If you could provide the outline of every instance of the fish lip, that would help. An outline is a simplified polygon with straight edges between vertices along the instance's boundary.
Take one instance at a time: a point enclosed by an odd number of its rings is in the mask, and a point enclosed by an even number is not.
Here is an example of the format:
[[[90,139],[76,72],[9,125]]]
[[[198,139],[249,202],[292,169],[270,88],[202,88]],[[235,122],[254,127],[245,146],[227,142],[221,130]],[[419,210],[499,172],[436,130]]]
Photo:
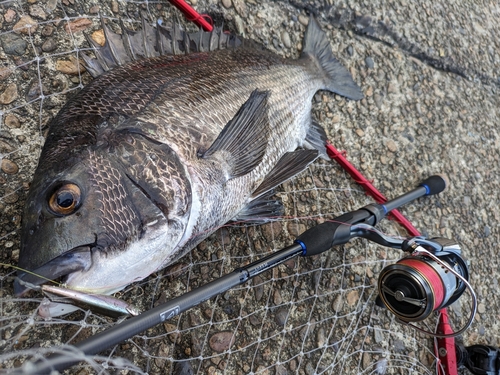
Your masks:
[[[55,258],[36,269],[29,272],[19,271],[14,282],[14,294],[17,296],[21,296],[27,293],[27,291],[47,282],[70,274],[90,268],[92,262],[91,257],[91,245],[83,245],[75,248]]]

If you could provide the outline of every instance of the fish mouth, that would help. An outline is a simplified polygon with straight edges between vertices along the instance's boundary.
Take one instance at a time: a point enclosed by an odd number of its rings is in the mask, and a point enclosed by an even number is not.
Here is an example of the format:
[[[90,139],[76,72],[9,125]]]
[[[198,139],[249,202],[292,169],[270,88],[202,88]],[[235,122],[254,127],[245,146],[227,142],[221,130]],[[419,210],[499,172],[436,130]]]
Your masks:
[[[31,289],[36,289],[36,287],[49,281],[61,278],[65,279],[72,273],[88,269],[92,265],[91,252],[91,245],[86,245],[77,247],[55,258],[38,268],[28,272],[24,271],[19,271],[14,283],[14,292],[16,296],[21,296]]]

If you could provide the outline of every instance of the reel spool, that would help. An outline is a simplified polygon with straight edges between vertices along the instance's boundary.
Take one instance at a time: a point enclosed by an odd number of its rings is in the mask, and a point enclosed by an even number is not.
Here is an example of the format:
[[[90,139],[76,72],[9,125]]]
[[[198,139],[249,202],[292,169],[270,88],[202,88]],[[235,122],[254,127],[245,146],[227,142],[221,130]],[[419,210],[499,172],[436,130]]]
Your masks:
[[[378,281],[379,301],[397,317],[403,323],[417,322],[425,319],[433,312],[450,305],[454,302],[469,288],[473,302],[472,314],[467,327],[454,333],[453,336],[459,334],[469,326],[473,319],[477,305],[475,294],[468,283],[469,275],[467,265],[460,255],[459,245],[450,240],[439,238],[430,241],[416,238],[403,244],[403,249],[411,251],[411,255],[406,256],[394,264],[387,266],[382,270]],[[412,326],[424,332],[431,333]],[[424,247],[431,248],[431,252]]]
[[[457,300],[465,290],[465,284],[440,264],[432,259],[425,256],[408,256],[389,266],[385,267],[382,271],[378,281],[379,285],[380,296],[385,306],[402,321],[409,322],[421,321],[427,318],[432,312],[448,306]],[[468,280],[468,272],[464,261],[458,256],[454,254],[446,254],[439,257],[442,262],[446,262],[449,267],[453,269]]]

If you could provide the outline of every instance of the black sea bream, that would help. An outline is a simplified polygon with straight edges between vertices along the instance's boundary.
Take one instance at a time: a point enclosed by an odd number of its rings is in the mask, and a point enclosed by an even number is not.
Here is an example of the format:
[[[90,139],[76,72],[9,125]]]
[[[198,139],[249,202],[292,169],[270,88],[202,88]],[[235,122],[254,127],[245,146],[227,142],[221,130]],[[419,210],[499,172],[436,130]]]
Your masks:
[[[68,288],[91,293],[109,294],[149,275],[179,258],[220,226],[233,219],[263,220],[280,214],[281,206],[271,200],[269,192],[278,185],[303,170],[319,156],[325,154],[325,132],[311,117],[312,96],[319,90],[328,90],[355,100],[364,97],[347,70],[334,58],[327,38],[315,19],[311,18],[305,36],[303,52],[298,60],[284,59],[250,41],[228,36],[221,32],[186,34],[177,27],[170,31],[158,25],[156,31],[144,23],[144,31],[135,33],[124,29],[122,36],[112,33],[105,25],[106,45],[96,49],[96,59],[86,58],[87,68],[96,78],[65,105],[52,122],[29,193],[23,218],[19,266],[50,279],[62,278]],[[17,294],[23,293],[30,284],[40,284],[45,280],[20,271],[15,285]],[[137,43],[149,39],[149,44]]]

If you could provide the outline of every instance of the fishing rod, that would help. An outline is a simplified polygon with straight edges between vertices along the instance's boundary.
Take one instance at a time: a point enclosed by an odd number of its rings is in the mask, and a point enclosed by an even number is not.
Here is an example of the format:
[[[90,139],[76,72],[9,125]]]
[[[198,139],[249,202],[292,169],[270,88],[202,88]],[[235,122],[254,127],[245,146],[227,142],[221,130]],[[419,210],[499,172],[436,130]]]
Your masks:
[[[385,268],[382,272],[384,276],[379,280],[379,299],[397,318],[401,322],[422,330],[410,323],[425,319],[431,312],[447,306],[460,297],[467,287],[473,299],[471,317],[464,328],[447,336],[460,334],[472,323],[477,307],[476,296],[469,283],[467,266],[460,256],[460,251],[452,241],[441,239],[426,239],[418,236],[407,239],[389,237],[373,227],[391,211],[423,196],[438,194],[446,188],[446,182],[443,177],[436,175],[428,178],[411,191],[383,204],[370,204],[358,210],[346,213],[336,218],[313,227],[298,236],[292,245],[275,252],[246,266],[240,267],[222,277],[112,327],[74,345],[75,349],[86,355],[95,355],[124,341],[154,326],[162,323],[193,307],[234,287],[245,283],[254,277],[283,263],[296,256],[311,256],[320,254],[335,246],[344,244],[356,237],[361,237],[392,248],[400,248],[411,253],[393,265]],[[36,374],[47,374],[54,370],[61,371],[79,362],[73,357],[58,353],[36,363]],[[12,374],[27,374],[20,367]],[[426,276],[438,284],[430,286],[426,280]],[[422,273],[425,277],[418,277]]]
[[[213,30],[213,23],[211,19],[208,15],[201,15],[193,8],[189,5],[183,0],[167,0],[178,9],[185,15],[186,19],[194,23],[205,31],[209,32]]]

